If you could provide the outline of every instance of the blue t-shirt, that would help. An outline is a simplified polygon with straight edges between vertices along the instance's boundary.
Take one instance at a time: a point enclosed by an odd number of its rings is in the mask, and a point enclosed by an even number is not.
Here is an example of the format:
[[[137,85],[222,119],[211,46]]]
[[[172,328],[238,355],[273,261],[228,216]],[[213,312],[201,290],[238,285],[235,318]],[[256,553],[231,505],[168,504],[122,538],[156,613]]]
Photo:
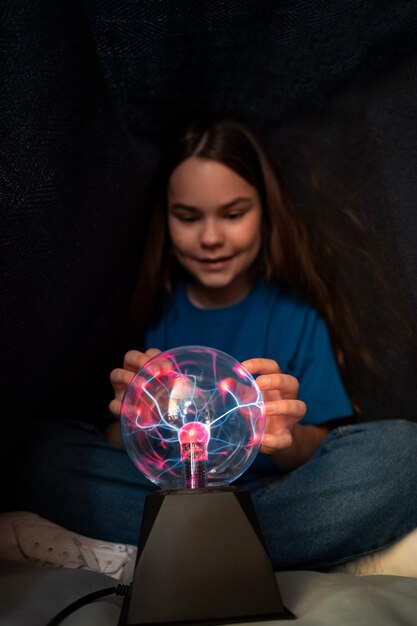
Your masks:
[[[300,384],[298,397],[307,404],[307,412],[301,423],[315,424],[352,415],[353,410],[340,377],[325,323],[315,310],[298,297],[284,289],[261,282],[257,284],[243,300],[231,306],[220,308],[201,309],[190,303],[184,283],[177,285],[172,296],[166,299],[162,315],[149,329],[146,336],[145,347],[165,350],[187,345],[202,345],[222,350],[239,361],[257,357],[271,358],[277,361],[282,371],[296,377]]]

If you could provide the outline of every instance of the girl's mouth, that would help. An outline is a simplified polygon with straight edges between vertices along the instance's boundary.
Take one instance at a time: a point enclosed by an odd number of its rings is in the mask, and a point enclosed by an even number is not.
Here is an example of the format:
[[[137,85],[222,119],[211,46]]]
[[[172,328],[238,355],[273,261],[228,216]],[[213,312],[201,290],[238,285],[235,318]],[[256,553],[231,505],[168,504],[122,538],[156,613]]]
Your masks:
[[[198,259],[200,266],[207,270],[217,271],[221,271],[225,269],[233,257],[231,256],[224,257],[210,258],[206,258]]]

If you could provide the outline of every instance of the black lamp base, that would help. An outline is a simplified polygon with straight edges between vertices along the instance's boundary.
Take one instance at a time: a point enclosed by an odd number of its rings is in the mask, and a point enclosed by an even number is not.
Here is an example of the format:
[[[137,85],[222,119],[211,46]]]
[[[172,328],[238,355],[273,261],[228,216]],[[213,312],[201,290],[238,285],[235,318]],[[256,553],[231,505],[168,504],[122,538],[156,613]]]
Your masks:
[[[222,490],[190,490],[155,494],[146,498],[134,578],[129,593],[125,598],[118,626],[218,624],[295,618],[293,614],[283,606],[272,565],[265,549],[249,493],[230,488]]]

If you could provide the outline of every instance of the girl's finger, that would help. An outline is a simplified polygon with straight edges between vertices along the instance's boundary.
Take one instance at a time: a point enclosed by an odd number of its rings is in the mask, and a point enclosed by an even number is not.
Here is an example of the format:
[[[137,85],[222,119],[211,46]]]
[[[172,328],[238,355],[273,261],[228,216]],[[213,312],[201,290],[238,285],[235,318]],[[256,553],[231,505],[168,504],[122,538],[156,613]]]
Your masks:
[[[296,398],[299,391],[299,384],[298,379],[290,375],[280,373],[278,374],[274,374],[262,375],[258,377],[256,382],[262,391],[279,390],[281,397]]]
[[[160,353],[161,353],[161,350],[154,348],[150,348],[146,350],[145,353],[147,355],[151,358],[155,356]]]
[[[115,368],[110,374],[110,380],[113,387],[115,391],[124,390],[128,386],[135,374],[131,371],[125,369],[119,368]]]
[[[307,408],[306,404],[303,401],[295,399],[284,399],[280,400],[267,401],[265,404],[265,412],[267,416],[293,416],[297,420],[301,419],[305,415]]]
[[[137,371],[144,366],[146,362],[150,360],[154,356],[160,352],[159,350],[155,349],[149,349],[144,353],[137,350],[130,350],[125,354],[123,364],[123,368],[129,370],[133,372]]]
[[[286,448],[292,445],[293,439],[291,432],[287,429],[283,429],[281,432],[272,434],[270,433],[265,433],[263,437],[261,446],[260,451],[266,454],[271,454],[277,450]]]
[[[253,358],[242,362],[242,366],[246,369],[252,374],[267,374],[281,372],[280,368],[278,364],[275,360],[271,359],[261,358]]]
[[[112,414],[118,417],[120,416],[121,404],[120,400],[117,400],[115,397],[109,404],[109,409]]]

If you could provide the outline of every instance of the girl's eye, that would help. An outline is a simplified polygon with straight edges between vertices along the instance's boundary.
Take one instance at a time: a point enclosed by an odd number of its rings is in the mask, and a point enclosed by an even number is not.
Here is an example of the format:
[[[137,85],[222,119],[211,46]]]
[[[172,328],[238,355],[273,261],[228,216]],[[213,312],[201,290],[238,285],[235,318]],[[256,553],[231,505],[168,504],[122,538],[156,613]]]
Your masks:
[[[194,222],[198,220],[198,216],[190,214],[177,214],[176,217],[179,221],[186,223],[190,223]]]
[[[241,217],[242,217],[243,213],[241,212],[234,212],[226,214],[226,219],[231,220],[235,220]]]

